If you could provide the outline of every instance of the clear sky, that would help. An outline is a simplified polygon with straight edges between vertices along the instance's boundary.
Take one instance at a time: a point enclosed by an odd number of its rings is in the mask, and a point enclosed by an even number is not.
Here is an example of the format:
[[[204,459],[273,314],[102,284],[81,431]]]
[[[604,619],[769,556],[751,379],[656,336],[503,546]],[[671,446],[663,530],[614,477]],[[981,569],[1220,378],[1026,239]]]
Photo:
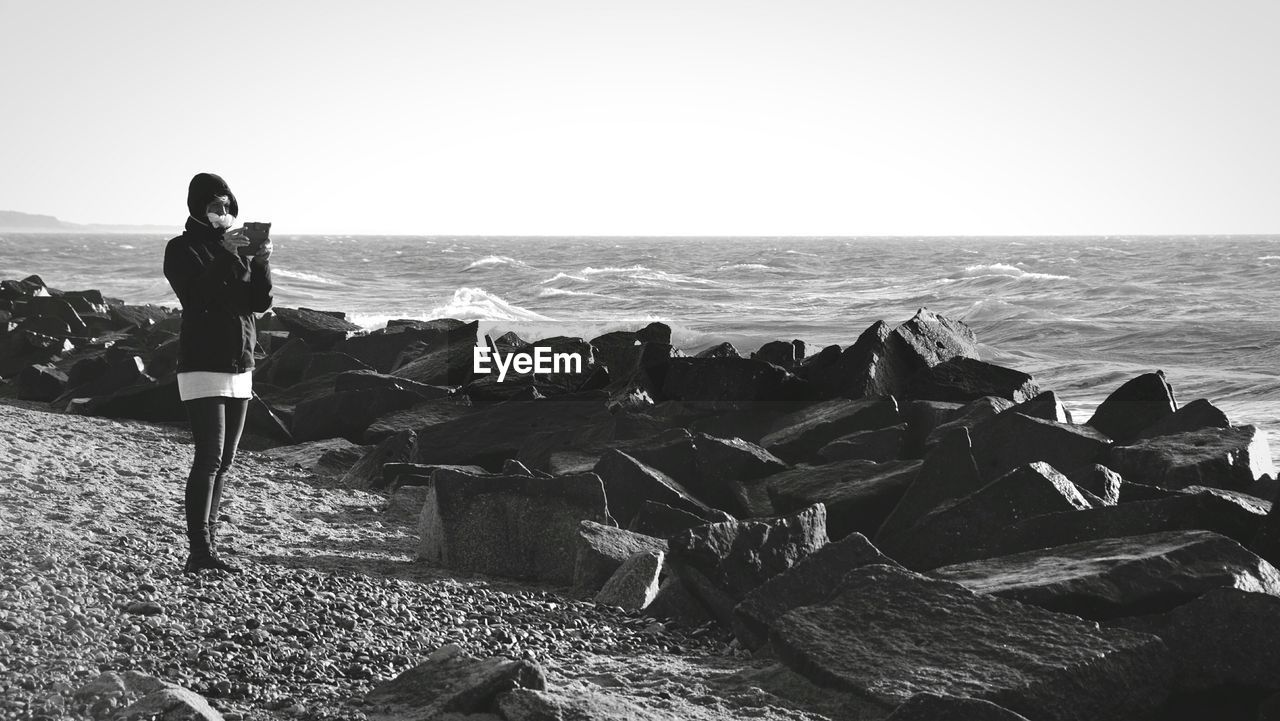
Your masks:
[[[239,197],[243,220],[273,220],[275,233],[771,235],[890,235],[1279,233],[1280,208],[1280,3],[1273,0],[930,0],[782,0],[386,1],[49,2],[0,0],[0,207],[92,223],[183,223],[187,181],[199,170],[222,173]]]

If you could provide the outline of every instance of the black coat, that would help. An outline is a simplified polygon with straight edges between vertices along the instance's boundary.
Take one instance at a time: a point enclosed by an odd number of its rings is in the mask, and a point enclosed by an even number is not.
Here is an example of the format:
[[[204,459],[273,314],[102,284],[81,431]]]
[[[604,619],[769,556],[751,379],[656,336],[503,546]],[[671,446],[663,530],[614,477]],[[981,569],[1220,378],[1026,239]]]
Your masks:
[[[253,368],[256,337],[255,312],[265,312],[273,306],[272,281],[269,261],[251,261],[221,247],[222,232],[189,217],[185,232],[169,241],[165,249],[164,273],[183,307],[177,371],[209,371],[239,373]],[[203,210],[204,203],[188,203]]]

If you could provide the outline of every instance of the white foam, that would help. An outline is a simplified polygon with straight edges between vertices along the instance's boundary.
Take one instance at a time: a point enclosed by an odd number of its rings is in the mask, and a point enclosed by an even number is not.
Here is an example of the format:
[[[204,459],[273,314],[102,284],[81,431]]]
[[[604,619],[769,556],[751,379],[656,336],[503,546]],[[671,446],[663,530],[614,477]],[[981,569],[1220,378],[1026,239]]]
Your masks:
[[[539,297],[574,296],[607,298],[612,298],[612,296],[586,291],[579,291],[550,287],[540,289],[539,293]]]
[[[654,281],[673,283],[716,284],[712,280],[652,269],[642,265],[634,265],[625,267],[615,267],[611,266],[600,268],[586,267],[578,271],[583,275],[622,275],[630,279]]]
[[[514,267],[528,267],[525,263],[516,259],[507,256],[489,255],[473,262],[467,266],[464,270],[469,270],[479,268],[508,265]]]
[[[718,268],[718,270],[773,270],[773,267],[765,264],[757,263],[737,263],[733,264],[723,265]]]
[[[1019,278],[1050,280],[1071,280],[1070,276],[1026,271],[1016,266],[1003,263],[975,265],[966,266],[963,272],[964,277],[976,278],[996,276]]]
[[[277,276],[286,278],[327,285],[345,285],[340,281],[336,280],[317,274],[301,271],[294,271],[276,267],[272,267],[272,273],[273,277]]]
[[[467,320],[513,321],[550,321],[554,319],[513,304],[481,288],[464,287],[455,290],[448,302],[431,310],[428,315],[429,318],[442,318],[446,317]]]
[[[1261,256],[1257,259],[1264,261],[1280,261],[1280,255],[1267,255]]]
[[[570,280],[578,282],[588,282],[587,278],[570,274],[569,273],[559,272],[554,276],[540,282],[540,284],[545,284],[554,282],[558,280]]]

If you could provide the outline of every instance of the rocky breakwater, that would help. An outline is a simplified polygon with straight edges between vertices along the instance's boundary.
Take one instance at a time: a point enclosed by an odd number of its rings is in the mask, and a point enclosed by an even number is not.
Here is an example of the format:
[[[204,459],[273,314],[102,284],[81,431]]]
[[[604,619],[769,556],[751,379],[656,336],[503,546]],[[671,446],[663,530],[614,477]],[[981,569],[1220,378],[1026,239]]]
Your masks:
[[[341,486],[385,492],[390,511],[417,526],[416,559],[438,569],[544,584],[572,596],[686,626],[713,623],[762,664],[740,680],[808,709],[819,696],[832,717],[865,719],[1004,718],[1010,719],[1257,718],[1280,705],[1280,512],[1273,509],[1277,486],[1264,434],[1250,425],[1235,425],[1206,398],[1180,405],[1170,379],[1155,369],[1114,388],[1089,419],[1075,418],[1066,399],[1024,373],[981,360],[975,335],[964,323],[924,310],[897,325],[879,321],[853,339],[809,354],[801,341],[775,341],[745,356],[728,343],[691,355],[674,346],[662,323],[590,338],[479,338],[476,324],[456,320],[392,321],[382,331],[362,332],[335,313],[279,307],[262,320],[252,429],[297,453],[347,459]],[[125,310],[88,310],[32,278],[3,285],[10,319],[0,360],[14,392],[78,413],[171,418],[173,317],[163,310],[96,335]],[[368,693],[370,716],[441,719],[451,714],[490,714],[487,718],[679,718],[669,707],[637,705],[603,687],[558,681],[516,658],[475,658],[446,647]],[[476,346],[509,353],[540,348],[580,354],[585,364],[571,372],[481,374],[472,365]],[[123,359],[139,374],[112,387],[90,385]],[[67,308],[87,327],[73,330]]]

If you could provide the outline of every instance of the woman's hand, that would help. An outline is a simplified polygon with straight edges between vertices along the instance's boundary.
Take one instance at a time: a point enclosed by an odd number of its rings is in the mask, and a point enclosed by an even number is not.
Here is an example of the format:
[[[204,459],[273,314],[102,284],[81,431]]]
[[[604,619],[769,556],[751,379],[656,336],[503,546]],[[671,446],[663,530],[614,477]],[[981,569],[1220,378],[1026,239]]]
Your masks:
[[[251,262],[263,263],[267,262],[272,252],[272,244],[269,238],[267,239],[260,249],[258,253],[251,258]]]
[[[238,229],[230,230],[225,233],[220,241],[222,247],[234,254],[238,254],[238,249],[251,243],[246,237],[242,228]]]

